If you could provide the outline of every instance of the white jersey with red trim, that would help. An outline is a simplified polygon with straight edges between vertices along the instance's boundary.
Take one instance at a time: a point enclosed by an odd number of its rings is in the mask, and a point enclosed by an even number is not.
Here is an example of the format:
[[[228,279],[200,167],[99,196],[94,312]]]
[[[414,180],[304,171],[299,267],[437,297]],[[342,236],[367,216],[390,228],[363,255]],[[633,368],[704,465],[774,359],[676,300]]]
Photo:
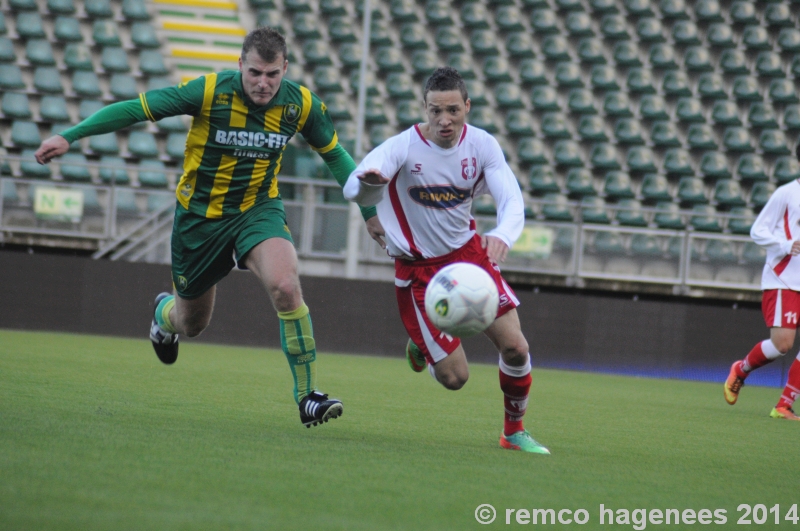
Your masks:
[[[800,238],[800,182],[796,180],[779,187],[772,195],[758,216],[751,229],[751,238],[759,245],[765,248],[767,253],[766,263],[762,275],[762,290],[775,289],[788,289],[800,292],[800,256],[790,256],[791,248],[794,241]]]
[[[431,258],[444,255],[464,246],[475,233],[475,223],[470,213],[473,197],[489,192],[497,204],[497,227],[485,234],[497,237],[511,247],[521,233],[524,225],[524,205],[520,188],[495,138],[485,131],[465,124],[457,146],[445,150],[424,138],[417,125],[387,140],[367,155],[349,177],[344,189],[344,197],[365,206],[377,205],[377,214],[386,234],[387,250],[392,257]],[[369,169],[377,169],[391,181],[386,185],[370,186],[357,177]]]

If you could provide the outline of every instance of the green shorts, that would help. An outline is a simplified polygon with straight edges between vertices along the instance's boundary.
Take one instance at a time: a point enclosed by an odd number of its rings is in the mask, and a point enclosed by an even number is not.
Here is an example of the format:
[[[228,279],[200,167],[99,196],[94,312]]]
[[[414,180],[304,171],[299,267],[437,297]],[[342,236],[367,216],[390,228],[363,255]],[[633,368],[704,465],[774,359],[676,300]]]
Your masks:
[[[172,278],[177,292],[183,299],[193,299],[200,296],[226,276],[238,262],[240,269],[246,269],[241,263],[248,252],[262,241],[278,237],[293,242],[286,220],[283,204],[280,199],[270,199],[259,202],[240,215],[218,219],[209,219],[190,212],[177,205],[172,234]]]

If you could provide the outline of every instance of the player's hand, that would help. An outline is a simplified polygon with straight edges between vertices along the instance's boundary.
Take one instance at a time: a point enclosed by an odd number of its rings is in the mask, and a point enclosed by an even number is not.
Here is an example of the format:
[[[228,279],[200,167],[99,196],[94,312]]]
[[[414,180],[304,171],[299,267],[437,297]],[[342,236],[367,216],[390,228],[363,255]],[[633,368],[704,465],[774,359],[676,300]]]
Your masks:
[[[508,246],[499,238],[492,236],[481,236],[481,245],[486,251],[488,257],[491,262],[496,264],[504,262],[507,256],[508,250]]]
[[[49,163],[54,158],[65,154],[69,149],[69,144],[65,138],[59,135],[55,135],[45,140],[40,146],[35,153],[34,156],[37,162],[43,165]]]
[[[800,252],[800,240],[798,240],[793,242],[790,252],[791,256],[797,256]]]
[[[363,182],[370,185],[383,185],[389,183],[391,180],[384,176],[379,170],[375,169],[368,169],[357,177]]]
[[[366,227],[369,234],[372,238],[374,240],[379,244],[382,249],[386,249],[386,244],[383,238],[385,235],[385,231],[377,216],[374,216],[365,221]]]

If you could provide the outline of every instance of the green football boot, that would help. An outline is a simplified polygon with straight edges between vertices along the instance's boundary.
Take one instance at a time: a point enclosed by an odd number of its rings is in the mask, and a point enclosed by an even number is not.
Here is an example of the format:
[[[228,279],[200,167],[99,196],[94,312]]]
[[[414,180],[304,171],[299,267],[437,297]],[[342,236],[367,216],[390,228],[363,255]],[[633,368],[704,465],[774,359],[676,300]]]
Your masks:
[[[505,449],[516,450],[533,453],[546,455],[550,455],[550,451],[534,439],[527,430],[523,430],[508,436],[502,433],[500,440],[500,446]]]
[[[409,365],[414,372],[422,372],[426,367],[426,361],[424,355],[414,342],[409,338],[406,348],[406,357]]]

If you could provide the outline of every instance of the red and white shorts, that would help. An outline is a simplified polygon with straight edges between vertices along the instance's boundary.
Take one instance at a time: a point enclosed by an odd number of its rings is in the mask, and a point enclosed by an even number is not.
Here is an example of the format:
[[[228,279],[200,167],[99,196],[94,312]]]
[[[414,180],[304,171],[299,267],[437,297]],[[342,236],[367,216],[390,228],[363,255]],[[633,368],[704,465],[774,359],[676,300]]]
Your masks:
[[[435,364],[457,349],[461,343],[460,339],[449,336],[434,327],[426,314],[424,301],[426,288],[431,278],[444,266],[457,262],[468,262],[479,266],[489,273],[494,280],[499,292],[498,318],[520,304],[513,291],[502,277],[498,266],[491,263],[481,245],[481,238],[477,234],[461,248],[440,257],[411,261],[395,259],[395,277],[396,292],[401,318],[409,336],[424,354],[429,363]]]
[[[798,320],[800,313],[800,292],[791,290],[775,289],[763,291],[762,300],[762,311],[767,327],[771,328],[776,327],[794,329],[798,329]]]

